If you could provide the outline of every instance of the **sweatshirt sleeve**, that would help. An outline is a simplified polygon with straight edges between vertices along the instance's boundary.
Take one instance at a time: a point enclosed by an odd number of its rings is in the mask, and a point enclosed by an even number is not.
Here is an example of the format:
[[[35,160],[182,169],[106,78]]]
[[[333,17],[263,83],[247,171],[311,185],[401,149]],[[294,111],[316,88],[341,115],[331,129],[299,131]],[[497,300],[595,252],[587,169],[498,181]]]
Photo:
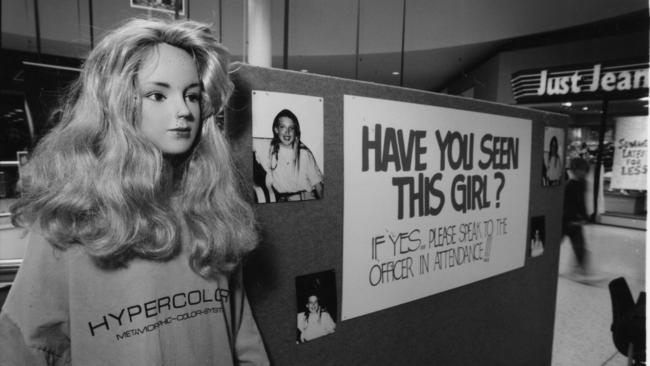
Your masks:
[[[255,321],[245,293],[242,271],[240,270],[235,274],[233,274],[231,283],[234,293],[232,305],[234,306],[234,322],[236,327],[235,332],[235,358],[238,365],[256,365],[265,366],[270,364],[262,339]]]
[[[0,365],[70,365],[69,315],[68,308],[67,265],[64,252],[56,249],[38,234],[30,233],[25,257],[16,277],[0,314]]]

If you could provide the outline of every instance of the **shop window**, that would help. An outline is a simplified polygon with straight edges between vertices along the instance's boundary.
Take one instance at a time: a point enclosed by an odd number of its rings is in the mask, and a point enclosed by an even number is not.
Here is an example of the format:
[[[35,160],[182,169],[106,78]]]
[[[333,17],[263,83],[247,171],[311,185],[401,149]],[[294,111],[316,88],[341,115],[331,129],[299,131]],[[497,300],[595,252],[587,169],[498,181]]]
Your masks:
[[[596,164],[597,160],[599,141],[599,126],[592,127],[570,127],[568,133],[569,135],[567,149],[567,161],[565,166],[569,166],[568,163],[572,158],[580,157],[588,161],[592,164]],[[602,159],[605,172],[611,171],[613,162],[614,140],[614,126],[608,126],[604,138],[604,149]]]
[[[26,152],[31,144],[31,137],[30,130],[25,112],[24,101],[22,96],[3,95],[0,99],[0,199],[12,198],[16,196],[16,192],[15,188],[18,177],[19,156],[24,156]]]
[[[5,92],[0,99],[0,219],[6,215],[10,206],[18,196],[16,185],[20,176],[20,169],[27,161],[31,150],[42,136],[51,128],[56,120],[54,112],[56,107],[60,104],[70,82],[78,76],[77,69],[65,67],[24,62],[21,74],[21,80],[24,90],[14,90]]]

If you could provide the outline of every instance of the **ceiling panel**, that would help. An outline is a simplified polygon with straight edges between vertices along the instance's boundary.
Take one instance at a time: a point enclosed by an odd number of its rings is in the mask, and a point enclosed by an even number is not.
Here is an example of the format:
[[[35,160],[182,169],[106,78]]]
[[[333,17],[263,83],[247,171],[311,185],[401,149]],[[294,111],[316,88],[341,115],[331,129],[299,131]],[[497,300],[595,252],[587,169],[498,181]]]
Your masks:
[[[488,1],[478,0],[405,0],[407,5],[406,9],[406,50],[410,51],[414,50],[433,49],[488,42],[556,30],[614,17],[648,8],[648,0],[544,0],[492,0]]]
[[[491,42],[431,50],[410,51],[405,53],[404,57],[405,61],[404,72],[404,86],[417,89],[429,90],[436,91],[445,86],[450,80],[465,71],[470,71],[480,63],[484,62],[488,57],[493,55],[502,43],[502,41]]]
[[[357,1],[341,0],[330,0],[326,1],[318,0],[295,0],[290,2],[289,17],[289,54],[293,56],[338,55],[354,55],[356,51]]]
[[[243,22],[244,16],[244,1],[240,0],[221,0],[222,4],[223,14],[222,18],[223,22],[222,42],[229,50],[233,56],[233,60],[240,60],[244,50],[244,30],[245,23]],[[215,7],[218,2],[215,1]]]
[[[203,0],[201,1],[190,1],[190,5],[189,14],[190,19],[210,24],[217,37],[219,37],[219,31],[220,13],[219,0],[213,1],[207,1]]]
[[[149,14],[156,16],[165,16],[166,13],[149,11],[130,7],[130,2],[126,0],[124,1],[101,1],[93,0],[92,3],[94,36],[94,43],[97,44],[106,33],[122,23],[127,19],[134,17],[145,17]],[[47,37],[45,34],[43,37]]]
[[[407,87],[436,91],[450,79],[481,62],[505,40],[606,19],[648,8],[647,0],[434,0],[290,0],[289,4],[288,35],[289,69],[299,70],[397,85],[402,77]],[[71,0],[51,1],[39,0],[41,7],[41,28],[44,52],[64,56],[78,57],[88,49],[90,37],[88,9],[91,0]],[[214,24],[215,32],[221,30],[222,40],[237,60],[241,60],[245,43],[244,0],[190,0],[190,18]],[[2,47],[35,52],[34,0],[2,0]],[[131,17],[164,14],[131,8],[128,0],[92,0],[95,44],[105,32]],[[271,0],[273,66],[282,67],[284,16],[285,0]],[[402,10],[405,3],[406,7],[404,71],[400,76],[402,37]],[[355,58],[358,45],[359,59]]]
[[[403,17],[403,5],[401,1],[389,0],[360,0],[359,30],[359,42],[358,79],[380,83],[396,85],[400,85],[401,57]],[[376,53],[376,49],[386,49],[392,52]]]
[[[78,0],[57,0],[56,2],[52,1],[39,1],[40,33],[48,37],[43,37],[42,48],[43,53],[62,56],[83,57],[90,51],[90,25],[88,5],[86,1]]]
[[[356,49],[356,26],[358,1],[362,9],[360,29],[360,50],[362,54],[400,52],[401,26],[402,5],[406,4],[405,50],[410,51],[437,49],[490,42],[571,27],[648,9],[648,0],[489,0],[327,0],[290,0],[290,37],[289,49],[292,54],[305,56],[354,54]],[[89,38],[87,27],[89,0],[40,1],[43,39],[85,44]],[[191,18],[216,23],[220,3],[224,12],[222,28],[225,42],[234,54],[241,54],[243,49],[244,19],[244,0],[185,0],[190,2]],[[25,44],[10,46],[11,42],[2,45],[16,49],[27,49],[35,34],[33,0],[2,0],[2,32],[9,41],[19,40]],[[134,16],[147,16],[149,11],[130,8],[128,0],[92,0],[96,41],[107,30]],[[274,55],[281,55],[284,0],[272,0]],[[152,15],[162,15],[156,11]]]
[[[36,52],[35,34],[36,34],[33,2],[28,0],[0,0],[1,13],[2,47],[16,50]]]

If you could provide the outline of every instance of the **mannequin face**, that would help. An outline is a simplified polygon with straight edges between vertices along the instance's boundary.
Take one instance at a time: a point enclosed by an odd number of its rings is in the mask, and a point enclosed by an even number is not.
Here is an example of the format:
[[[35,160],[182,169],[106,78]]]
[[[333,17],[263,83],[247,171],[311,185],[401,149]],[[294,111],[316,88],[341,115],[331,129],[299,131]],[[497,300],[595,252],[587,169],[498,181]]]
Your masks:
[[[290,118],[286,117],[281,117],[279,120],[278,127],[274,128],[274,131],[278,136],[282,145],[287,147],[292,146],[295,140],[296,134],[294,121]]]
[[[142,102],[142,119],[139,127],[144,136],[165,154],[175,155],[187,152],[194,142],[200,128],[200,114],[201,88],[195,63],[191,56],[185,50],[163,43],[156,46],[150,54],[143,62],[137,78]]]

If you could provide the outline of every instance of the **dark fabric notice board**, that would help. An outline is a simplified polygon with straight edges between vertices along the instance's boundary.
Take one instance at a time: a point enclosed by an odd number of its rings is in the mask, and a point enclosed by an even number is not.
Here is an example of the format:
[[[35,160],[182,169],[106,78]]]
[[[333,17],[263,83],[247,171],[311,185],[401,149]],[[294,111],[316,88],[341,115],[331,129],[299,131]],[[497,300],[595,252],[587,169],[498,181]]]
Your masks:
[[[563,186],[541,187],[544,126],[566,128],[568,116],[409,89],[277,69],[260,68],[236,63],[232,75],[237,89],[225,114],[225,127],[233,147],[235,160],[246,180],[253,180],[251,114],[251,90],[260,90],[315,96],[324,98],[324,157],[325,194],[322,200],[254,205],[260,224],[262,240],[257,250],[245,260],[244,269],[248,296],[272,363],[279,366],[290,365],[550,365],[551,361],[561,229]],[[338,310],[341,309],[343,209],[343,98],[346,94],[467,110],[533,120],[529,217],[546,216],[546,241],[543,255],[536,258],[527,257],[524,267],[435,295],[342,322],[338,315],[336,333],[302,344],[296,344],[296,300],[295,278],[302,275],[333,269],[336,274]]]

